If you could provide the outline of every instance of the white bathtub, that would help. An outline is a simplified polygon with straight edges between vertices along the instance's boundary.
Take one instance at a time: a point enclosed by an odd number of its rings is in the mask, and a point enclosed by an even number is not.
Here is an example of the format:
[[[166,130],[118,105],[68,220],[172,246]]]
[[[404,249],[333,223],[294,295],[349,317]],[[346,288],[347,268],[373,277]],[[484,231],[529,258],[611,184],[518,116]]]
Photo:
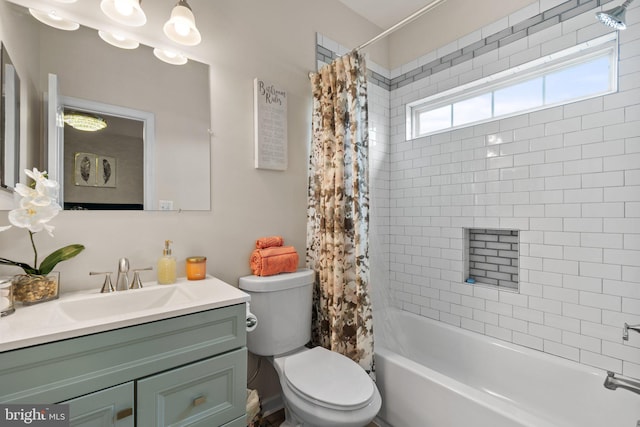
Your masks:
[[[467,427],[635,427],[640,419],[640,395],[621,389],[614,391],[603,388],[606,372],[534,350],[508,343],[409,313],[397,310],[388,312],[389,319],[381,319],[395,331],[396,342],[383,343],[376,333],[376,366],[377,384],[384,402],[378,418],[395,427]]]

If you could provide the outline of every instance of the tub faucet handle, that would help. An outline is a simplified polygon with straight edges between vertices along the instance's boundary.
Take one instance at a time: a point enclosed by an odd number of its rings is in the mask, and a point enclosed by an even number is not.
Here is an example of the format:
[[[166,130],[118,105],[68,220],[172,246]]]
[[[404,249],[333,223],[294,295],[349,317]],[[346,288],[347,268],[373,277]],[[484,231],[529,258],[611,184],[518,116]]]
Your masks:
[[[105,275],[105,279],[100,292],[103,293],[108,293],[113,292],[116,290],[113,285],[111,280],[111,276],[112,272],[91,272],[88,274],[93,275],[100,275],[104,274]]]

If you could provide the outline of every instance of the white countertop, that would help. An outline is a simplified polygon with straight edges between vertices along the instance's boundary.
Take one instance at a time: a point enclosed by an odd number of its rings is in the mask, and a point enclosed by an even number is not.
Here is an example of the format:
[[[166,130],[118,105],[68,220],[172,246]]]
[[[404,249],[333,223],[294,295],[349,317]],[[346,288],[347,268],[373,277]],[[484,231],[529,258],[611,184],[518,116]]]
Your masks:
[[[14,314],[0,318],[0,352],[111,330],[134,325],[247,302],[251,299],[248,294],[216,278],[208,276],[205,280],[189,281],[180,277],[175,285],[159,285],[155,282],[143,283],[144,288],[103,294],[99,293],[99,289],[61,294],[59,299],[30,306],[23,306],[18,302]]]

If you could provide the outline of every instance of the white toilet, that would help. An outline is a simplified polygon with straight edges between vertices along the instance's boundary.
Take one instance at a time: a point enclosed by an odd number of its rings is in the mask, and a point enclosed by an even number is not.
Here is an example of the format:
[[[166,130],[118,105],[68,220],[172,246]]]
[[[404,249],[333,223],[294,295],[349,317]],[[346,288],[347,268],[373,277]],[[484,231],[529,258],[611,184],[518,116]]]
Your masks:
[[[373,420],[381,406],[381,398],[374,382],[359,365],[347,357],[320,347],[309,349],[304,346],[310,340],[311,326],[312,294],[314,275],[312,270],[304,269],[296,272],[264,277],[248,276],[239,279],[239,288],[251,295],[250,309],[258,318],[257,328],[248,334],[248,350],[255,354],[268,357],[278,373],[283,393],[286,417],[283,427],[303,426],[322,427],[363,427]]]

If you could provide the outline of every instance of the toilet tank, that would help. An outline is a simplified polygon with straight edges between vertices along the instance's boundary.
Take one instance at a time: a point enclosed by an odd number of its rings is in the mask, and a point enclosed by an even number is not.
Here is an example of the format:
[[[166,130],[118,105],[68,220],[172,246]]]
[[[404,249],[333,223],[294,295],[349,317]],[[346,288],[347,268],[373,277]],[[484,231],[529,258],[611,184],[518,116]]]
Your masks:
[[[251,295],[250,308],[258,319],[257,329],[247,334],[247,348],[254,354],[266,356],[274,356],[283,354],[303,346],[310,340],[311,327],[312,296],[314,277],[314,271],[307,269],[302,269],[292,273],[282,273],[277,275],[264,277],[254,276],[247,276],[239,278],[239,288]]]

